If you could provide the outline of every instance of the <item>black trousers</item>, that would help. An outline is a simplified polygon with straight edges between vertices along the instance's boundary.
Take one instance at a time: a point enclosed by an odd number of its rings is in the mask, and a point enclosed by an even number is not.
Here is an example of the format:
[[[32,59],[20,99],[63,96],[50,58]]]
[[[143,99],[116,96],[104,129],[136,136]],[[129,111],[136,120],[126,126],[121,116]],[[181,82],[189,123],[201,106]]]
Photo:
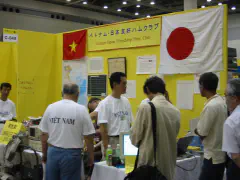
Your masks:
[[[227,180],[240,180],[240,168],[235,164],[233,160],[228,157],[227,164],[226,163],[227,171]]]
[[[201,173],[199,179],[200,180],[223,180],[225,167],[225,163],[218,164],[214,164],[213,165],[212,160],[211,158],[210,160],[204,159],[202,168]]]

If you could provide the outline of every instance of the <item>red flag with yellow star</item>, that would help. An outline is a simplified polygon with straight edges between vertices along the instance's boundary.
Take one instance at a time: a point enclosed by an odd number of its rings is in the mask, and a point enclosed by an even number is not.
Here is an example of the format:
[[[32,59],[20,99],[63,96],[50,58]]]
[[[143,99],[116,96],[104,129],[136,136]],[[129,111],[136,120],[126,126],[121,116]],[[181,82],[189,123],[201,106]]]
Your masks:
[[[82,31],[78,31],[70,33],[64,33],[63,36],[63,60],[80,60],[85,57],[86,45],[87,30],[80,30]]]

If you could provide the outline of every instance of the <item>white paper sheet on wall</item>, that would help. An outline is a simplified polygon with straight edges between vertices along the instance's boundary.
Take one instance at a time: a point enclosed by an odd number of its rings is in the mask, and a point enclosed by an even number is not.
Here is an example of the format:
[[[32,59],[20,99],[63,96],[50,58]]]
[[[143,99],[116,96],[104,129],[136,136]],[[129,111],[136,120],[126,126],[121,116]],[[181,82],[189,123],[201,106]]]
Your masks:
[[[200,94],[199,83],[199,81],[201,74],[195,74],[194,77],[194,93],[196,94]],[[218,86],[217,90],[220,90],[220,72],[216,72],[214,73],[218,76],[219,80]]]
[[[91,73],[103,73],[104,69],[104,61],[103,57],[91,57],[93,58],[89,58],[88,61],[88,72]]]
[[[193,109],[193,105],[194,89],[194,83],[193,81],[189,81],[185,80],[187,81],[177,81],[177,107],[180,109],[192,110]]]
[[[128,80],[127,83],[127,89],[126,94],[124,94],[125,97],[130,98],[136,98],[136,80]]]
[[[153,56],[138,56],[137,59],[137,71],[136,69],[137,73],[135,74],[156,74],[156,55],[151,55]]]

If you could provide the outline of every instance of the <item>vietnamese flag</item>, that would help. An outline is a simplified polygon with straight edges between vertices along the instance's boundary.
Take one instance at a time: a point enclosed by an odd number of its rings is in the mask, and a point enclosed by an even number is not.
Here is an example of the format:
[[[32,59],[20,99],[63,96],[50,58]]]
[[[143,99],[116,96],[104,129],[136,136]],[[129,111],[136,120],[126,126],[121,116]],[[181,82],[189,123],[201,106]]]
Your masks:
[[[78,31],[70,33],[64,33],[63,36],[63,60],[80,60],[84,58],[86,53],[86,46],[87,30],[80,30],[82,31]]]

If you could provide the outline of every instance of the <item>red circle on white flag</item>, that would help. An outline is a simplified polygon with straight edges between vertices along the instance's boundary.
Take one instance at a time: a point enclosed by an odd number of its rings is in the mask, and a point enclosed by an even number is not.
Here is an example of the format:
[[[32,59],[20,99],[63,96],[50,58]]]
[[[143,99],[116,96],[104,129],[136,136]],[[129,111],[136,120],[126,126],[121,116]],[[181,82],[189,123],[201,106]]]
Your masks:
[[[179,27],[172,31],[167,41],[167,49],[169,54],[173,59],[178,60],[183,60],[187,58],[192,52],[194,47],[195,39],[193,33],[187,28],[183,27]]]

